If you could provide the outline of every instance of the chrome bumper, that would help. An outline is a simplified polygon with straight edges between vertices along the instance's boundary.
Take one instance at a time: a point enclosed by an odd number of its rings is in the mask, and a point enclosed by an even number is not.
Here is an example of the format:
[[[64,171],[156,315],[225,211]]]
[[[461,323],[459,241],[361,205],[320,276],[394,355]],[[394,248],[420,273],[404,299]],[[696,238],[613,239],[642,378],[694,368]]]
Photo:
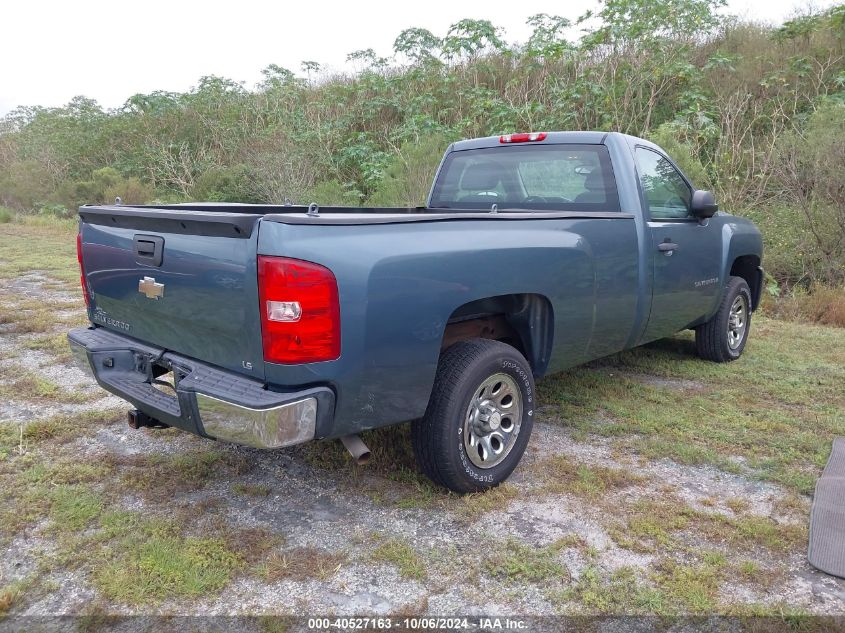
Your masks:
[[[334,407],[334,393],[326,387],[317,387],[295,392],[285,393],[270,391],[261,382],[158,349],[103,328],[72,330],[68,337],[75,364],[92,375],[103,388],[133,404],[137,409],[162,422],[206,437],[259,448],[278,448],[302,443],[315,438],[319,430],[330,425]],[[153,367],[163,368],[179,376],[173,394],[156,389],[150,382]]]
[[[202,393],[196,393],[196,400],[200,419],[206,433],[220,440],[261,448],[278,448],[302,443],[315,437],[317,413],[317,400],[313,397],[267,409],[255,409],[230,403]]]

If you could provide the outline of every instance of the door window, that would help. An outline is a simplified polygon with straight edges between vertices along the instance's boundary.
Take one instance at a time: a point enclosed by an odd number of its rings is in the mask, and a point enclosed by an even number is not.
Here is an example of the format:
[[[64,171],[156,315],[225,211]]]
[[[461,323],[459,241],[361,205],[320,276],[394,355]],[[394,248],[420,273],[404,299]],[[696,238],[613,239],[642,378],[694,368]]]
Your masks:
[[[671,162],[656,152],[643,148],[637,148],[635,154],[640,180],[652,220],[671,219],[683,219],[692,217],[690,210],[692,193],[689,186]]]

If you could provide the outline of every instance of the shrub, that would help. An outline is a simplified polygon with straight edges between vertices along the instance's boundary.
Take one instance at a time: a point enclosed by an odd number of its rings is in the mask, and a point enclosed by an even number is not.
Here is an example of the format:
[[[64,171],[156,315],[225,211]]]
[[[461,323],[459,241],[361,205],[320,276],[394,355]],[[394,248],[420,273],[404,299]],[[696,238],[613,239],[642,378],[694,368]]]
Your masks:
[[[143,204],[147,203],[152,199],[154,194],[151,187],[137,178],[132,177],[127,179],[122,179],[106,189],[104,194],[105,202],[112,202],[116,197],[120,197],[123,203],[128,204]]]
[[[304,205],[314,202],[322,206],[334,205],[339,206],[355,206],[361,203],[359,191],[346,189],[337,179],[323,182],[317,184],[308,190],[301,201]]]
[[[845,170],[845,103],[830,102],[824,104],[811,115],[803,129],[784,134],[779,140],[775,170],[782,197],[798,210],[810,250],[806,263],[811,276],[815,281],[838,285],[845,283],[845,188],[842,183]]]
[[[370,206],[403,206],[412,207],[425,204],[436,169],[448,144],[447,140],[442,136],[432,135],[417,143],[405,143],[393,158],[384,177],[368,201]]]
[[[47,203],[40,206],[38,211],[39,215],[60,219],[66,219],[71,218],[74,214],[74,212],[70,210],[62,204],[52,203]]]
[[[191,197],[196,200],[214,202],[231,202],[258,203],[262,201],[255,190],[253,175],[247,165],[237,165],[233,167],[218,167],[207,170],[198,176],[191,190]]]
[[[810,322],[839,327],[845,327],[845,288],[833,288],[817,285],[812,287],[809,291],[804,291],[799,287],[780,297],[764,297],[764,311],[778,318],[796,321]]]
[[[38,201],[47,200],[54,192],[54,185],[50,175],[40,162],[32,160],[14,162],[6,169],[0,169],[0,202],[21,211],[34,208]]]
[[[14,218],[15,214],[13,210],[6,207],[0,207],[0,224],[7,223],[11,222]]]

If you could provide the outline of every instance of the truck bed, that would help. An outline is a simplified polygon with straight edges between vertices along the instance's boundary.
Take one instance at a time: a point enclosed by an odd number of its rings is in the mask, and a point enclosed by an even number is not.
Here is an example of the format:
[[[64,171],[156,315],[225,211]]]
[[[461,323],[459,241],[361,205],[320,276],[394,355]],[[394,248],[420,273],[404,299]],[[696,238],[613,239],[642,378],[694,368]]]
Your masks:
[[[233,203],[186,203],[170,205],[87,205],[80,208],[80,215],[84,221],[95,224],[130,225],[134,228],[152,230],[166,227],[170,229],[177,223],[191,223],[189,232],[201,229],[196,223],[208,226],[218,225],[218,232],[198,234],[233,236],[232,232],[248,238],[257,219],[286,224],[331,225],[357,225],[460,220],[499,220],[605,218],[632,218],[634,214],[615,212],[573,211],[542,211],[526,209],[510,209],[493,212],[476,209],[440,209],[425,207],[344,207],[336,206],[318,207],[315,213],[309,213],[309,207],[298,205],[257,205]]]

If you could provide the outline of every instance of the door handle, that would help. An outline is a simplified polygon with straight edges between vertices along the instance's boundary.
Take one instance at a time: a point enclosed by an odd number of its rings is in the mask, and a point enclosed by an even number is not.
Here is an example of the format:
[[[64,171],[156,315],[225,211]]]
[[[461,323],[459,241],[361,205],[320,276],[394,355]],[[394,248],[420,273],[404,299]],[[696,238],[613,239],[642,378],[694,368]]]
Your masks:
[[[667,240],[663,242],[658,245],[658,250],[663,253],[668,257],[673,255],[674,251],[679,248],[678,244],[672,242],[667,239]]]
[[[159,236],[155,236],[138,234],[134,236],[133,243],[133,252],[137,263],[145,265],[149,265],[158,267],[162,265],[163,245],[164,239]]]

